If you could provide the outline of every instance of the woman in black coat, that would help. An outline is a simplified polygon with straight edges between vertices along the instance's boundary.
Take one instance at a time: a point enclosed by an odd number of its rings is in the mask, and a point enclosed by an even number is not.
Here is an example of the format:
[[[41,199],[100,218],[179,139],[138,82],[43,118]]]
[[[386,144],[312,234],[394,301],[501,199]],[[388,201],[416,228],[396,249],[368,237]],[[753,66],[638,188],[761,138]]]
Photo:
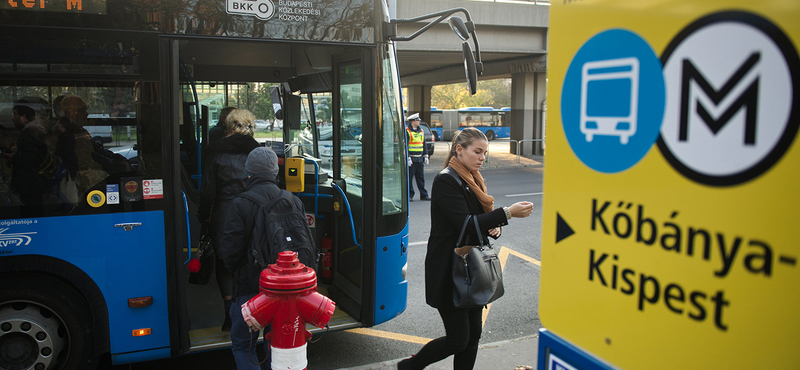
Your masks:
[[[482,329],[482,307],[472,308],[456,308],[453,303],[452,264],[453,252],[464,255],[476,244],[477,233],[472,224],[468,225],[465,234],[474,236],[463,246],[456,247],[457,240],[465,219],[469,215],[476,215],[481,233],[486,237],[491,236],[496,239],[512,217],[527,217],[532,213],[533,204],[529,202],[518,202],[509,207],[494,208],[492,197],[487,194],[485,184],[479,170],[486,157],[489,142],[482,132],[472,127],[461,131],[454,137],[450,152],[445,160],[446,167],[435,177],[432,188],[431,219],[431,228],[425,263],[426,302],[438,310],[445,326],[446,336],[434,340],[425,345],[415,356],[398,363],[398,369],[421,369],[430,364],[454,355],[454,370],[473,370]],[[461,184],[450,174],[455,174],[461,178]]]
[[[228,129],[227,136],[210,144],[208,151],[208,157],[205,163],[201,188],[201,197],[198,212],[198,219],[206,225],[211,236],[211,242],[216,255],[215,267],[216,279],[224,302],[225,318],[221,327],[222,331],[229,331],[231,324],[229,313],[229,308],[232,303],[233,285],[233,274],[226,269],[222,261],[219,246],[223,231],[223,225],[231,203],[234,197],[245,190],[248,175],[245,169],[245,162],[250,151],[260,145],[253,137],[255,124],[253,113],[243,109],[235,109],[228,115],[226,125]]]

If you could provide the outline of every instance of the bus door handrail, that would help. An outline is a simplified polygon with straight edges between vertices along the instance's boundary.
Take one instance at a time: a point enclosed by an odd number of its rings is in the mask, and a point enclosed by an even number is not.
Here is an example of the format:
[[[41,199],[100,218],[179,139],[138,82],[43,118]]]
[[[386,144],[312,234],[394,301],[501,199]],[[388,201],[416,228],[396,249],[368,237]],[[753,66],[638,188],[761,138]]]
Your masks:
[[[197,174],[191,177],[196,178],[198,188],[200,187],[202,178],[202,170],[201,165],[202,161],[201,142],[201,129],[199,124],[200,114],[200,104],[196,89],[196,84],[187,66],[182,59],[182,57],[179,57],[179,61],[184,70],[184,72],[189,80],[194,99],[195,111],[195,120],[192,121],[196,128],[197,157]]]
[[[332,187],[336,189],[342,197],[345,204],[348,215],[350,221],[353,241],[363,252],[363,248],[358,242],[356,236],[354,223],[351,209],[348,201],[345,194],[341,188],[336,184],[332,181]]]
[[[314,199],[314,212],[315,218],[320,219],[324,218],[324,215],[319,215],[319,198],[322,196],[328,196],[332,198],[332,195],[325,194],[321,195],[319,192],[319,166],[317,162],[311,159],[304,158],[305,163],[310,162],[314,164],[315,170],[314,174],[315,178],[315,183],[313,197]],[[312,196],[310,193],[299,193],[298,195],[308,196]]]
[[[188,204],[186,195],[184,191],[181,191],[185,212],[186,219],[187,241],[187,245],[188,255],[187,260],[183,263],[186,264],[191,260],[192,246],[191,240],[190,221],[188,209]]]

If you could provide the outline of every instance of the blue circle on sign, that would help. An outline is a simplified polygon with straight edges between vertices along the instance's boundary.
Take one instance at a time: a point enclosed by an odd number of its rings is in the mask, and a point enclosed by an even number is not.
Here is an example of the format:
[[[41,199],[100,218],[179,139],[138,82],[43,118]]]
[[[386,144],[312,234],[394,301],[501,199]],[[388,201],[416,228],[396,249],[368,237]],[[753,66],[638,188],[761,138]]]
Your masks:
[[[627,30],[613,29],[595,35],[582,46],[571,62],[564,80],[561,101],[561,115],[563,128],[569,144],[574,153],[585,165],[599,172],[612,173],[624,171],[640,161],[657,140],[664,115],[666,94],[661,62],[647,42],[636,34]]]

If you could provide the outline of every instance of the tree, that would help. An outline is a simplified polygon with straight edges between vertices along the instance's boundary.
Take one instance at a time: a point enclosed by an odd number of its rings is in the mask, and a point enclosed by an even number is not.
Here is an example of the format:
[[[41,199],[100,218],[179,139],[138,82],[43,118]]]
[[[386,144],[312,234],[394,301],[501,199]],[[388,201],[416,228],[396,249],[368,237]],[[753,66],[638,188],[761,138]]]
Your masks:
[[[511,79],[493,79],[491,80],[479,81],[477,85],[476,94],[472,96],[469,95],[467,86],[463,83],[433,86],[431,93],[431,106],[435,106],[439,109],[454,109],[479,106],[496,108],[507,107],[511,105]]]

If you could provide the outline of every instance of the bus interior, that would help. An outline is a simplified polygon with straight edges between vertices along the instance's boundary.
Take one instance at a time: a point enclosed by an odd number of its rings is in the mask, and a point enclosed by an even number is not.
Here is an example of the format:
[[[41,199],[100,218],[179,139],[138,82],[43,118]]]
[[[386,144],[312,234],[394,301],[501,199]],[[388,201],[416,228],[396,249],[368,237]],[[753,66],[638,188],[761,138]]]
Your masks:
[[[266,113],[262,107],[274,108],[266,120],[280,121],[267,129],[256,129],[255,140],[272,148],[279,156],[279,186],[285,188],[284,158],[295,157],[306,158],[305,182],[306,190],[299,195],[308,213],[314,216],[312,232],[319,247],[323,238],[333,238],[333,277],[325,277],[318,270],[318,291],[332,298],[338,305],[329,327],[332,331],[362,326],[362,282],[364,256],[362,187],[363,153],[361,140],[362,130],[362,65],[360,61],[364,48],[341,46],[327,46],[273,42],[239,42],[207,40],[180,41],[179,58],[192,64],[180,70],[181,122],[181,144],[182,188],[186,195],[190,216],[194,214],[199,202],[198,164],[204,165],[202,154],[207,146],[203,140],[212,120],[218,118],[220,109],[225,106],[248,108],[260,119]],[[220,330],[222,319],[222,301],[213,276],[207,285],[185,285],[192,352],[228,344],[229,334]],[[334,78],[334,60],[347,60],[349,55],[350,61],[340,63]],[[358,114],[332,114],[337,107],[339,112],[357,110]],[[322,331],[308,324],[308,329],[314,333]],[[204,100],[223,104],[202,105]],[[192,101],[201,101],[197,108]],[[334,79],[338,89],[334,91]]]

